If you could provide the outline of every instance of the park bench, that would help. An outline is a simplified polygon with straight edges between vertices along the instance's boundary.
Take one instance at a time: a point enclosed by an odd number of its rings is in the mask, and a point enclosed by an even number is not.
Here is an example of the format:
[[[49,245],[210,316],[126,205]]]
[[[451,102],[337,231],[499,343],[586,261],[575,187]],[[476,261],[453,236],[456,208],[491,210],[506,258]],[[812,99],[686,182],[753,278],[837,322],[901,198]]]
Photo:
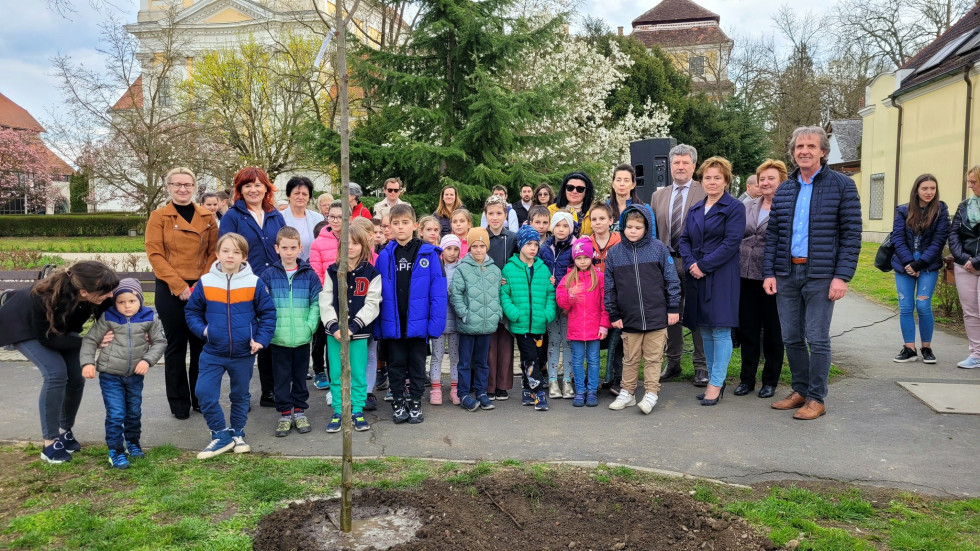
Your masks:
[[[44,278],[58,267],[50,264],[39,270],[6,270],[0,271],[0,304],[2,304],[12,291],[31,286],[38,280]],[[127,278],[137,279],[140,283],[143,292],[154,292],[156,275],[152,272],[117,272],[120,279]]]

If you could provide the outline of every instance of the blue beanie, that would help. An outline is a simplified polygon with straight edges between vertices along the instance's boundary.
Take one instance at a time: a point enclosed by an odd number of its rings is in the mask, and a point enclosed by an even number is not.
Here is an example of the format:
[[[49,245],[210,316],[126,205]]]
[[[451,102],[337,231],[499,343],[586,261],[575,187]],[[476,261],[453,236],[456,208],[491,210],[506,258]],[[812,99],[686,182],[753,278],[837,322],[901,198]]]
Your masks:
[[[517,238],[518,250],[522,249],[524,245],[532,241],[536,242],[540,242],[540,236],[537,230],[533,227],[529,225],[524,225],[519,228]]]

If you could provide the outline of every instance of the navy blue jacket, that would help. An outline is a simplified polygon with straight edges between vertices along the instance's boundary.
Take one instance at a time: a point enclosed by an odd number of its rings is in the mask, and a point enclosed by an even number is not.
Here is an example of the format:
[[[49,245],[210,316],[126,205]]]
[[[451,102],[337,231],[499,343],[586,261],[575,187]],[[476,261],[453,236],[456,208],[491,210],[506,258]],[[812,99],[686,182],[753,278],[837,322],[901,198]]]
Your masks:
[[[814,178],[809,215],[809,248],[807,256],[808,276],[812,278],[838,278],[846,282],[854,276],[861,247],[862,222],[860,200],[856,186],[851,178],[832,170],[825,165]],[[778,188],[772,201],[762,268],[763,278],[789,275],[791,264],[791,244],[795,209],[800,187],[797,168]]]
[[[911,264],[914,271],[925,271],[934,272],[939,270],[943,263],[943,253],[950,231],[950,223],[947,205],[940,200],[939,205],[939,212],[933,223],[920,235],[918,250],[920,254],[919,260],[915,260],[914,256],[915,248],[915,235],[912,229],[906,223],[908,215],[908,204],[897,206],[891,237],[895,250],[891,260],[891,265],[896,272],[905,273],[905,266]]]
[[[406,325],[406,334],[402,334],[398,307],[396,261],[394,255],[394,250],[398,243],[393,239],[379,254],[375,265],[381,276],[382,286],[382,297],[379,321],[375,326],[376,336],[380,339],[423,338],[436,338],[442,335],[445,328],[447,308],[447,283],[440,260],[441,249],[425,242],[421,244],[412,269],[409,293],[408,318]]]
[[[684,326],[693,329],[700,327],[739,327],[740,270],[740,248],[745,229],[745,205],[725,191],[715,204],[705,213],[705,199],[693,204],[686,217],[683,231],[679,241],[679,250],[682,257],[684,271],[688,272],[695,263],[705,276],[699,279],[689,275],[685,278],[686,297],[683,318]]]
[[[285,226],[285,221],[281,213],[275,209],[264,214],[262,228],[259,227],[254,218],[248,211],[247,205],[243,199],[238,199],[222,218],[219,225],[219,237],[227,233],[233,232],[242,235],[247,241],[249,248],[249,252],[247,260],[252,269],[254,274],[261,277],[264,270],[279,260],[278,255],[275,250],[276,236],[279,230]]]
[[[571,254],[572,244],[575,239],[574,235],[569,235],[569,238],[564,241],[558,242],[554,236],[552,235],[541,244],[539,251],[539,256],[548,268],[554,278],[556,286],[568,272],[574,263]]]

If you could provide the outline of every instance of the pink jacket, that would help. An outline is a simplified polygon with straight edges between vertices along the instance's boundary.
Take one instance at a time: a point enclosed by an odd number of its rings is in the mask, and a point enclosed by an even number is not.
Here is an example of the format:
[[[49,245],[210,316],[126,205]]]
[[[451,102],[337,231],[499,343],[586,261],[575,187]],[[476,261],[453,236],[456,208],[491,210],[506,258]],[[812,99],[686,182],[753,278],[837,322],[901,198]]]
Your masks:
[[[311,266],[323,284],[326,271],[330,265],[334,264],[337,258],[339,247],[339,240],[328,227],[325,227],[313,242],[311,246],[310,259]]]
[[[573,341],[588,341],[599,340],[599,327],[611,328],[610,322],[604,306],[604,276],[602,272],[596,271],[597,277],[597,285],[592,291],[588,291],[591,281],[591,276],[586,272],[580,272],[577,285],[573,285],[571,290],[566,287],[566,281],[572,272],[563,277],[556,289],[556,298],[558,306],[568,313],[568,324],[567,339]]]

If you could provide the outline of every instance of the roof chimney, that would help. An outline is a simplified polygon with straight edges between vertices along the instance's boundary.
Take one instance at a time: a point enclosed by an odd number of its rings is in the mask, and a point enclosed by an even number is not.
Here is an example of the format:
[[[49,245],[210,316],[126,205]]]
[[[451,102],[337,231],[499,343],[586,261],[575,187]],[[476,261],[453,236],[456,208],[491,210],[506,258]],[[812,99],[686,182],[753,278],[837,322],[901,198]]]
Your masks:
[[[623,26],[619,26],[618,29],[618,36],[623,36],[623,31],[624,27]]]

